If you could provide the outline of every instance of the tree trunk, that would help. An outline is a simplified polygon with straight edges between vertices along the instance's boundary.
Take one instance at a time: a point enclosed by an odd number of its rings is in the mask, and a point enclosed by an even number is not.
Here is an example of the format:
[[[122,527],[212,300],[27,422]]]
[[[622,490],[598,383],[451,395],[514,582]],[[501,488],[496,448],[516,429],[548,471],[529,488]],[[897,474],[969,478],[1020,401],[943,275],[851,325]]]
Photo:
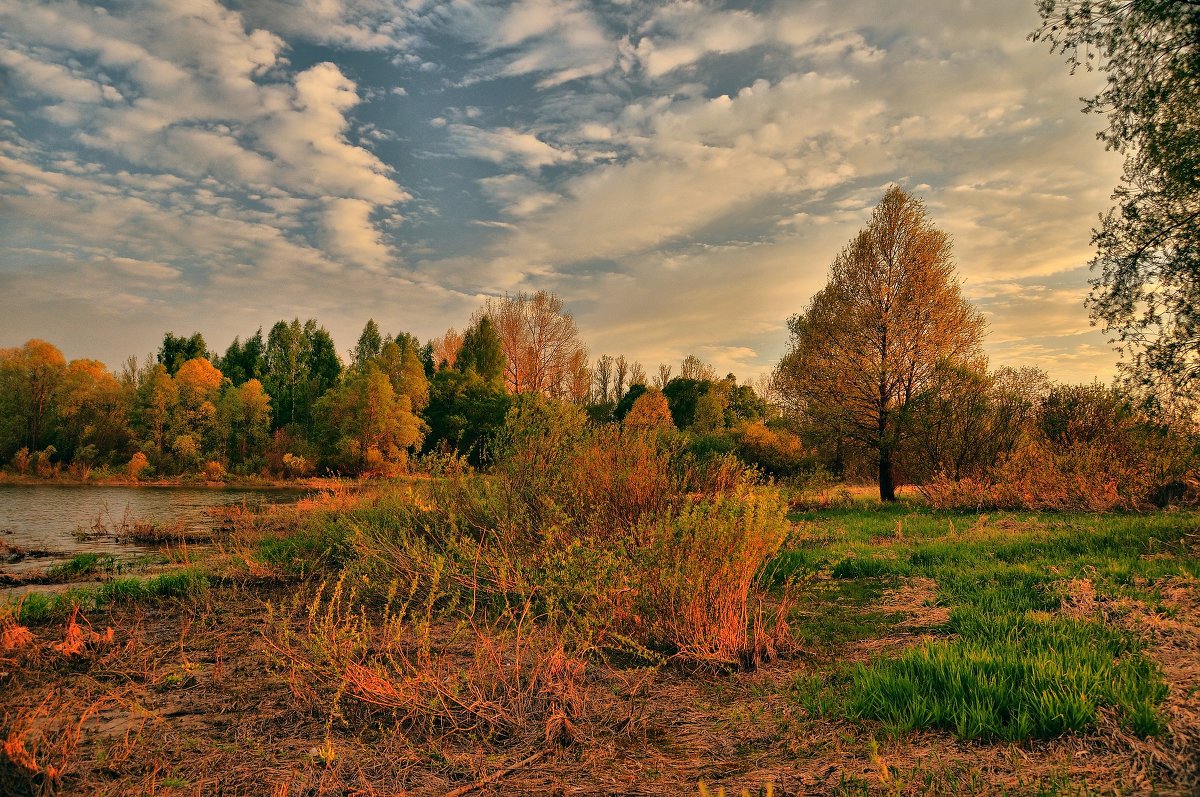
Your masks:
[[[886,445],[880,445],[879,454],[879,487],[881,500],[890,502],[896,500],[892,455],[891,447]]]

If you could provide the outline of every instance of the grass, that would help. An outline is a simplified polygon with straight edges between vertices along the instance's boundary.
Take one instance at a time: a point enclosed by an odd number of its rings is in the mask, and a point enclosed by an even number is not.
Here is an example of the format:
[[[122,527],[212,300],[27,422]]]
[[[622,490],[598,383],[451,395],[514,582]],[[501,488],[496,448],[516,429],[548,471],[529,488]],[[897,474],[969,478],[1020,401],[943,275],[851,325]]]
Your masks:
[[[95,587],[79,588],[50,593],[32,592],[25,594],[15,605],[15,616],[18,622],[25,624],[41,624],[68,617],[78,608],[92,610],[125,603],[141,602],[172,598],[184,598],[201,594],[210,587],[210,577],[195,568],[186,568],[145,579],[133,577],[116,578]]]
[[[895,654],[886,654],[798,683],[793,697],[810,711],[876,722],[892,736],[919,729],[944,729],[964,739],[1020,740],[1086,732],[1096,727],[1103,711],[1112,711],[1125,728],[1142,737],[1163,732],[1166,723],[1158,707],[1167,694],[1160,668],[1147,656],[1142,642],[1129,631],[1114,626],[1096,609],[1064,615],[1064,602],[1072,585],[1084,580],[1102,598],[1130,597],[1153,605],[1155,583],[1163,578],[1200,576],[1200,563],[1188,548],[1187,529],[1195,525],[1194,515],[1165,513],[1152,515],[1000,515],[992,517],[933,512],[918,506],[901,504],[893,507],[802,513],[794,517],[809,529],[801,543],[803,555],[788,551],[775,564],[778,578],[786,577],[790,563],[799,573],[812,562],[829,562],[828,608],[815,620],[804,618],[798,632],[812,643],[833,645],[882,625],[880,613],[845,597],[919,578],[935,581],[938,603],[949,612],[949,622],[933,630],[938,636]],[[831,686],[845,687],[840,699],[831,694]]]
[[[56,581],[68,581],[82,578],[113,569],[115,564],[115,559],[111,555],[88,552],[77,554],[66,561],[51,568],[48,575]]]

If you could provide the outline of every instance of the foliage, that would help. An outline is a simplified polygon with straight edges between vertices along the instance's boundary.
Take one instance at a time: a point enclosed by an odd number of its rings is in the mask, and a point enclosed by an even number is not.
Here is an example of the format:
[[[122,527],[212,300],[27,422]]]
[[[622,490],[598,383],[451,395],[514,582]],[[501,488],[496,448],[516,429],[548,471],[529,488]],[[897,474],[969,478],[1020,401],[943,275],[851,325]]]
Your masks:
[[[190,337],[177,336],[169,332],[164,335],[162,343],[157,354],[157,362],[163,365],[169,375],[174,376],[185,362],[199,358],[206,358],[208,354],[206,345],[203,336],[198,332],[193,333]]]
[[[931,225],[922,202],[897,187],[891,187],[873,213],[869,223],[840,253],[832,265],[830,281],[805,310],[788,321],[792,335],[789,350],[778,365],[776,380],[805,413],[843,431],[877,453],[880,494],[886,500],[895,500],[895,458],[903,441],[912,433],[911,417],[917,397],[930,388],[943,364],[966,365],[982,361],[983,317],[963,299],[955,276],[949,236]]]
[[[673,429],[674,425],[668,401],[662,391],[655,389],[646,389],[640,385],[635,385],[624,397],[634,396],[634,400],[630,402],[628,410],[620,415],[619,419],[627,428],[656,429]]]
[[[535,392],[554,397],[582,402],[589,393],[591,381],[587,351],[580,340],[573,318],[565,311],[562,300],[551,292],[539,291],[531,295],[524,293],[487,300],[474,321],[479,324],[487,316],[502,341],[505,363],[504,378],[509,393]]]
[[[1066,55],[1071,68],[1100,69],[1108,74],[1104,90],[1084,102],[1084,111],[1108,114],[1108,127],[1097,135],[1107,146],[1125,154],[1124,176],[1112,196],[1116,203],[1092,233],[1097,252],[1091,267],[1099,272],[1089,300],[1092,313],[1123,344],[1131,370],[1146,381],[1165,379],[1189,382],[1200,377],[1200,164],[1200,8],[1195,2],[1129,2],[1125,0],[1039,0],[1043,24],[1030,38],[1049,42],[1053,52]]]
[[[1191,433],[1171,426],[1157,423],[1134,407],[1120,391],[1097,384],[1053,387],[1030,414],[1023,437],[991,467],[957,480],[947,473],[939,474],[921,488],[933,506],[945,508],[1013,508],[1104,511],[1139,508],[1149,503],[1198,497],[1188,483],[1195,483],[1200,464],[1200,452]]]
[[[337,468],[357,473],[384,471],[402,463],[406,450],[419,446],[423,437],[423,423],[413,412],[410,396],[397,393],[388,376],[372,361],[368,361],[364,370],[356,370],[338,385],[325,393],[317,402],[315,414],[320,423],[330,463]],[[419,378],[424,382],[423,370]]]
[[[26,447],[35,451],[45,444],[48,431],[54,420],[56,392],[65,375],[66,363],[60,350],[43,340],[31,339],[19,348],[0,349],[0,457],[6,459],[19,448]]]
[[[724,666],[747,666],[774,649],[776,624],[764,615],[759,571],[787,536],[786,507],[777,490],[755,484],[754,474],[731,458],[699,462],[688,454],[679,435],[660,429],[612,424],[593,427],[580,407],[528,393],[517,397],[494,441],[492,475],[455,477],[432,485],[433,496],[377,506],[351,520],[361,558],[404,582],[416,578],[450,607],[468,602],[480,611],[531,604],[561,626],[574,645],[620,651],[653,660],[666,654],[687,661]]]

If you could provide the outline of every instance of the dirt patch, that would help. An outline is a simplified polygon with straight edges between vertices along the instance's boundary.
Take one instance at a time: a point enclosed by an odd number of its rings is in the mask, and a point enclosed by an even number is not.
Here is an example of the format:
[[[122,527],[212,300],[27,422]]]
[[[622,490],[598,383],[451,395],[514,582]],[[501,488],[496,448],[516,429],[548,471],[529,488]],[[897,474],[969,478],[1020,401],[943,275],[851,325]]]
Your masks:
[[[923,577],[906,578],[902,585],[885,593],[883,599],[878,605],[879,609],[887,612],[906,615],[906,619],[896,627],[910,629],[931,629],[944,626],[949,620],[949,610],[938,603],[937,583],[934,579]]]

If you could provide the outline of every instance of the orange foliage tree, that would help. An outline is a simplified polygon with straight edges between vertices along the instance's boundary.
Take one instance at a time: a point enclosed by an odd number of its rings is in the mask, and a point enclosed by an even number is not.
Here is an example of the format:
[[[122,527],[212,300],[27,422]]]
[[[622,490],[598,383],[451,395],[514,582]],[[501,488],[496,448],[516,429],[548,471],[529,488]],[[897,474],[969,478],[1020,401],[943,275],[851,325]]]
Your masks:
[[[556,398],[585,401],[591,386],[591,371],[588,365],[588,352],[580,340],[573,318],[564,309],[562,299],[551,293],[540,291],[532,295],[522,293],[497,299],[489,299],[478,314],[490,318],[502,342],[506,361],[504,375],[509,393],[539,393]]]
[[[813,298],[805,311],[790,318],[791,346],[777,367],[777,382],[795,406],[819,422],[841,429],[877,453],[879,490],[882,500],[895,500],[895,455],[908,432],[913,401],[932,385],[940,364],[982,364],[983,317],[960,294],[949,235],[933,227],[920,200],[893,185],[875,209],[868,224],[835,258],[827,286]]]

